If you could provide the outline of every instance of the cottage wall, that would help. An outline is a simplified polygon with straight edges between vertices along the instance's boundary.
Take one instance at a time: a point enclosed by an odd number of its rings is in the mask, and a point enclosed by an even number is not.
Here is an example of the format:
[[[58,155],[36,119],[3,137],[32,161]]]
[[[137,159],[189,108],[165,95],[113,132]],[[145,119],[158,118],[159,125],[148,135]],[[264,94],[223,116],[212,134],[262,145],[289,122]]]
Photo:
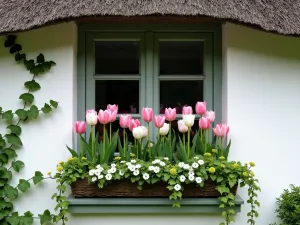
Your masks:
[[[297,168],[300,155],[297,143],[300,123],[300,39],[276,35],[231,24],[224,24],[223,32],[223,120],[231,126],[230,136],[232,143],[230,158],[245,161],[253,160],[258,164],[254,171],[260,180],[262,191],[260,197],[261,207],[259,211],[261,215],[257,221],[257,225],[266,225],[274,221],[275,199],[291,182],[300,186],[300,179]],[[24,147],[18,151],[19,157],[26,163],[26,168],[20,173],[20,177],[30,178],[36,169],[46,174],[49,170],[55,172],[55,164],[59,161],[69,158],[65,145],[73,146],[74,140],[72,131],[73,123],[76,119],[76,69],[77,29],[75,23],[66,23],[19,34],[18,41],[24,48],[29,57],[34,57],[41,52],[45,55],[46,59],[54,60],[57,64],[49,73],[37,79],[43,89],[35,95],[35,101],[38,106],[51,99],[59,101],[59,107],[55,112],[45,116],[41,116],[37,121],[24,126],[22,138]],[[185,223],[192,225],[205,224],[209,225],[218,224],[222,217],[211,215],[172,215],[106,215],[102,216],[90,215],[70,215],[70,224],[76,225],[111,224],[150,225],[154,224],[177,225]],[[21,106],[21,102],[15,101],[24,90],[23,83],[31,78],[21,65],[17,65],[7,49],[0,47],[0,105],[5,109],[16,109]],[[15,209],[23,212],[30,210],[37,215],[47,208],[53,209],[55,204],[50,198],[55,191],[55,181],[48,180],[20,197]],[[242,210],[236,217],[236,225],[245,225],[247,220],[246,214],[249,208],[243,205]],[[247,198],[247,190],[238,190],[243,199]],[[5,38],[1,37],[0,46],[3,46]]]

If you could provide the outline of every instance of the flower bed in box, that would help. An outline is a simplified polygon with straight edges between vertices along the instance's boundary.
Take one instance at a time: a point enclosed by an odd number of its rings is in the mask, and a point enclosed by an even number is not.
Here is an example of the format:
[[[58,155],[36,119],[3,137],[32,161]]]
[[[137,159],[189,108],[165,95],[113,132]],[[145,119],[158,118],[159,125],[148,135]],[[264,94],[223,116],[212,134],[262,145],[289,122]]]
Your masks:
[[[77,197],[168,197],[172,202],[173,206],[180,207],[180,198],[185,197],[217,197],[220,201],[220,206],[223,210],[224,222],[219,224],[228,224],[234,221],[234,200],[239,183],[241,187],[248,186],[249,203],[251,207],[248,223],[255,224],[254,218],[258,216],[256,208],[260,204],[257,200],[258,182],[250,168],[255,166],[254,162],[244,163],[228,160],[228,156],[231,142],[226,145],[226,137],[230,128],[224,124],[218,124],[212,128],[216,114],[212,111],[206,111],[206,102],[197,102],[196,107],[196,112],[199,116],[199,128],[196,132],[191,130],[195,122],[195,117],[190,106],[182,107],[182,120],[177,121],[179,134],[172,129],[170,124],[176,119],[176,109],[166,108],[164,117],[160,115],[154,116],[151,108],[142,108],[142,118],[146,126],[141,126],[140,121],[136,119],[132,119],[130,115],[121,115],[119,120],[122,130],[120,139],[118,131],[113,133],[111,127],[116,118],[118,109],[117,105],[108,105],[107,109],[98,112],[89,109],[86,113],[86,121],[76,122],[75,129],[80,136],[80,150],[76,151],[68,147],[72,157],[65,162],[60,162],[57,168],[58,172],[52,177],[57,179],[59,193],[53,196],[57,201],[57,207],[60,211],[60,217],[65,218],[68,204],[64,193],[67,185],[71,186],[72,194]],[[153,120],[157,131],[157,136],[154,142],[150,137],[150,124]],[[99,132],[95,132],[95,127],[98,122],[103,126],[103,136],[99,139]],[[87,124],[91,127],[91,131],[87,138],[82,137],[86,132]],[[129,143],[127,131],[132,132],[134,143]],[[115,156],[117,150],[119,154]]]

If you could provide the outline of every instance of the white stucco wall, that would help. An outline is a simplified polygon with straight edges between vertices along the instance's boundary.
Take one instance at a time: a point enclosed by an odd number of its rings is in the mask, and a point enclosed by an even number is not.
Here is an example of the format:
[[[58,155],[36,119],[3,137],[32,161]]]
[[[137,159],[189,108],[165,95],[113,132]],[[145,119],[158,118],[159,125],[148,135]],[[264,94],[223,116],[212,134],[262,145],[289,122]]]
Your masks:
[[[300,178],[293,166],[297,164],[300,152],[297,148],[297,133],[300,122],[300,58],[300,39],[281,36],[230,24],[226,24],[223,28],[223,119],[231,126],[230,137],[233,141],[230,158],[245,161],[254,160],[257,164],[256,173],[260,181],[262,189],[260,196],[261,207],[259,211],[261,215],[257,221],[257,225],[266,225],[274,220],[275,199],[291,182],[300,185]],[[56,162],[69,157],[65,145],[72,145],[72,131],[73,123],[76,119],[76,54],[77,42],[76,25],[72,23],[67,23],[18,34],[18,42],[21,43],[29,57],[34,57],[42,52],[47,59],[55,60],[57,64],[50,73],[36,79],[42,85],[42,90],[36,93],[36,104],[40,106],[46,101],[53,99],[59,101],[59,107],[55,112],[41,118],[37,121],[24,126],[22,138],[24,146],[18,153],[20,157],[25,163],[27,167],[21,172],[21,177],[29,178],[37,169],[45,173],[55,169]],[[112,224],[148,225],[152,224],[181,225],[185,223],[192,225],[204,224],[211,225],[217,224],[222,219],[218,216],[206,215],[191,215],[187,216],[173,215],[150,216],[146,215],[124,216],[119,215],[111,216],[100,216],[90,215],[86,216],[72,215],[68,224],[79,225]],[[5,109],[21,107],[17,100],[20,94],[24,91],[22,83],[31,78],[23,68],[15,63],[13,57],[2,47],[5,37],[0,37],[0,105]],[[55,182],[48,181],[20,197],[15,208],[21,212],[30,210],[36,214],[41,213],[45,208],[54,208],[54,203],[50,198],[55,189]],[[246,214],[249,207],[243,205],[242,212],[236,216],[236,225],[245,225],[247,220]],[[239,194],[245,199],[247,190],[239,190]],[[0,124],[0,132],[4,124]]]

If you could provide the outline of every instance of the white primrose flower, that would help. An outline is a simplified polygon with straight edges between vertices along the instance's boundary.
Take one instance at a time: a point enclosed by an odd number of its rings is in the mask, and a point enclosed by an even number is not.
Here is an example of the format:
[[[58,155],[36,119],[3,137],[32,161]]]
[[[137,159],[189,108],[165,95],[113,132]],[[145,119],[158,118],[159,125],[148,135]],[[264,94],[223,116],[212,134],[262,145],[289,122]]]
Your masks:
[[[161,166],[165,166],[166,165],[165,162],[160,162],[159,165]]]
[[[96,167],[98,169],[102,168],[102,166],[98,164]]]
[[[116,164],[112,163],[111,165],[111,169],[112,168],[116,167]]]
[[[135,170],[133,173],[134,176],[138,176],[139,174],[139,170]]]
[[[193,168],[198,168],[199,164],[198,166],[198,163],[194,162],[192,165]]]
[[[148,173],[144,173],[143,176],[144,181],[145,180],[149,179],[149,177],[150,177]]]
[[[106,174],[105,178],[107,179],[105,180],[111,180],[112,179],[112,175],[110,174]]]
[[[138,169],[140,169],[142,166],[139,164],[137,164],[136,167]]]
[[[131,160],[131,163],[136,163],[136,160]]]
[[[202,182],[202,178],[200,177],[196,177],[195,181],[197,182],[195,183],[199,183],[198,184]]]
[[[92,182],[93,182],[97,181],[97,177],[92,177]]]
[[[130,162],[127,162],[126,164],[128,167],[132,165]]]
[[[177,191],[181,190],[181,185],[180,184],[176,184],[174,187],[175,190]]]
[[[90,177],[91,176],[95,175],[95,170],[90,170],[89,173]]]
[[[105,168],[101,167],[97,169],[100,173],[103,171],[105,170],[103,169]]]
[[[195,174],[193,170],[190,170],[188,175],[190,176],[194,176]]]
[[[162,161],[158,159],[157,159],[153,161],[152,160],[152,164],[158,164]]]
[[[169,161],[169,158],[167,157],[162,158],[167,161]]]
[[[121,171],[119,171],[119,175],[122,176],[125,174]]]
[[[184,182],[186,179],[187,178],[183,175],[181,175],[180,178],[180,182]]]
[[[201,166],[202,165],[204,165],[204,161],[202,160],[198,160],[198,164]]]
[[[98,170],[95,170],[95,175],[98,176],[102,173]]]
[[[136,170],[136,167],[133,165],[132,164],[129,168],[129,170],[133,172],[134,171]]]
[[[190,167],[188,164],[184,164],[183,168],[187,170],[191,168]]]
[[[178,166],[181,168],[183,168],[185,164],[183,162],[179,162]]]
[[[160,168],[156,166],[155,166],[153,170],[156,174],[157,173],[160,171]]]
[[[104,177],[101,173],[98,177],[98,179],[102,179]]]
[[[188,179],[191,181],[195,180],[194,179],[194,176],[193,175],[189,175]]]
[[[114,167],[113,167],[110,169],[111,173],[115,173],[116,172],[116,168]]]
[[[199,159],[199,157],[195,156],[194,159]]]
[[[149,171],[153,171],[154,170],[154,166],[150,166],[148,169]]]
[[[119,162],[121,163],[125,163],[125,161],[123,160],[121,161]]]

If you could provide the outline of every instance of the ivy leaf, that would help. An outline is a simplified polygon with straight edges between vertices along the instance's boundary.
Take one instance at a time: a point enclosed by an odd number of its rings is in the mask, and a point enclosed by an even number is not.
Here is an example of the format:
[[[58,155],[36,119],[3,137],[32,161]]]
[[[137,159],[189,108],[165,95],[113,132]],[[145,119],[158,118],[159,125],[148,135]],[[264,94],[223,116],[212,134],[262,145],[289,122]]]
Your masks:
[[[7,129],[11,130],[11,134],[12,133],[16,135],[20,135],[22,131],[21,127],[17,125],[10,125],[6,127],[8,128]]]
[[[42,74],[44,71],[43,66],[41,64],[33,66],[30,70],[30,73],[36,75]]]
[[[56,109],[58,106],[58,102],[54,101],[55,100],[50,100],[50,102],[51,106],[52,106]]]
[[[27,117],[27,111],[23,109],[20,109],[16,110],[15,114],[17,114],[20,119],[21,120],[25,120]]]
[[[25,82],[25,84],[24,84],[26,88],[30,90],[31,91],[36,91],[40,89],[42,87],[38,84],[40,83],[38,83],[34,80],[30,81]]]
[[[10,53],[13,54],[22,50],[22,48],[20,44],[14,44],[10,49]]]
[[[18,62],[26,59],[26,55],[24,53],[20,54],[19,51],[15,56],[15,61],[17,61]]]
[[[52,65],[50,66],[55,66],[57,64],[53,61],[49,61],[49,63]]]
[[[24,60],[24,64],[26,67],[26,69],[30,71],[35,65],[34,60],[30,59],[32,60]]]
[[[20,191],[25,192],[30,188],[30,184],[27,180],[21,179],[20,178],[19,182],[18,186],[17,186]]]
[[[49,104],[45,103],[44,107],[41,108],[42,112],[45,114],[46,114],[52,111],[52,110]]]
[[[38,214],[38,215],[40,219],[40,224],[43,225],[48,222],[51,222],[52,221],[52,217],[50,212],[49,210],[45,210],[43,214]]]
[[[31,104],[33,102],[34,98],[34,96],[30,93],[24,93],[20,95],[19,99],[21,99],[27,103]]]
[[[13,134],[6,134],[5,137],[6,138],[8,143],[13,144],[18,146],[22,146],[22,142],[20,138],[17,136]]]
[[[2,118],[7,121],[12,121],[13,117],[13,115],[12,110],[9,110],[7,111],[2,114]]]
[[[14,212],[16,213],[12,213],[11,217],[9,217],[7,221],[8,221],[10,225],[19,225],[20,223],[20,218],[18,214],[18,212]]]
[[[33,215],[30,211],[26,211],[28,212],[25,212],[23,217],[21,217],[21,224],[28,225],[32,225],[34,221],[33,219]]]
[[[11,165],[16,172],[19,172],[22,167],[24,167],[25,164],[21,161],[19,160],[15,161],[14,160],[11,164]]]
[[[3,150],[3,153],[7,155],[9,159],[16,157],[17,155],[14,149],[7,148]]]
[[[15,44],[16,36],[14,35],[9,35],[7,38],[6,42],[5,40],[5,45],[4,45],[7,49],[7,47],[11,47]]]
[[[8,170],[3,171],[5,172],[0,173],[0,178],[4,179],[11,180],[12,176],[12,172]]]
[[[4,188],[4,194],[7,198],[12,199],[16,199],[18,196],[18,190],[15,188],[7,184]]]
[[[39,112],[38,108],[34,105],[33,105],[29,108],[31,109],[27,111],[28,117],[30,119],[37,119],[39,114]]]
[[[5,147],[6,143],[1,134],[0,135],[0,149],[3,149]]]
[[[6,164],[8,161],[8,156],[6,154],[0,153],[0,161],[2,164]]]
[[[43,175],[40,171],[36,171],[35,174],[35,176],[33,178],[33,183],[36,184],[40,182],[44,179],[43,176]]]
[[[43,54],[41,52],[37,57],[37,61],[36,59],[37,63],[41,63],[45,62],[45,59]]]

